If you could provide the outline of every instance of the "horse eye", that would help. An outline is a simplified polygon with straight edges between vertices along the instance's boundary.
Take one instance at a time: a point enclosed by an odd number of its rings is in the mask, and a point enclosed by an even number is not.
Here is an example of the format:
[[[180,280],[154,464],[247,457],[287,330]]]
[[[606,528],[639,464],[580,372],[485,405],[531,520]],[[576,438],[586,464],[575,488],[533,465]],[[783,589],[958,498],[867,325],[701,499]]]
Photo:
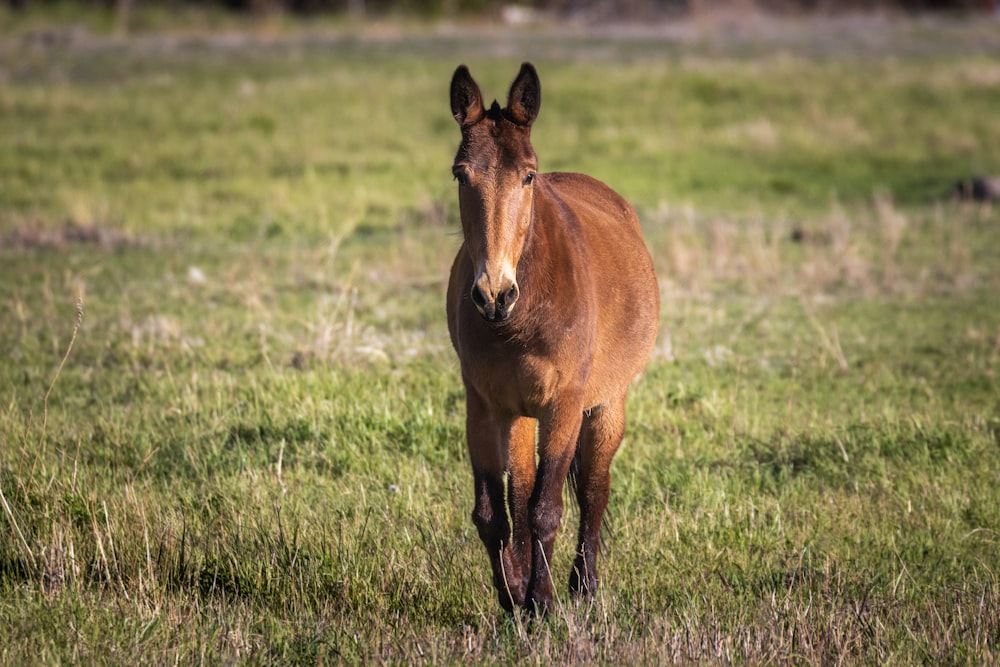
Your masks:
[[[531,185],[535,176],[535,172],[529,172],[525,177],[522,184],[523,186],[527,186]]]
[[[468,180],[466,175],[464,171],[458,170],[453,171],[453,176],[460,186],[464,186],[468,185]]]

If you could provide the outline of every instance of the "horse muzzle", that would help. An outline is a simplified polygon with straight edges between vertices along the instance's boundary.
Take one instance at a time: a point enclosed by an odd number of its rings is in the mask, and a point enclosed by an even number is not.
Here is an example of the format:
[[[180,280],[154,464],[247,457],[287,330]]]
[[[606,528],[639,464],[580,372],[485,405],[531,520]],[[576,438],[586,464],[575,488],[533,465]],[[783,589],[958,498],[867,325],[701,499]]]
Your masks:
[[[519,289],[515,281],[501,281],[502,286],[498,289],[493,289],[491,282],[486,274],[481,274],[473,285],[471,291],[471,300],[484,319],[496,323],[507,320],[519,296]]]

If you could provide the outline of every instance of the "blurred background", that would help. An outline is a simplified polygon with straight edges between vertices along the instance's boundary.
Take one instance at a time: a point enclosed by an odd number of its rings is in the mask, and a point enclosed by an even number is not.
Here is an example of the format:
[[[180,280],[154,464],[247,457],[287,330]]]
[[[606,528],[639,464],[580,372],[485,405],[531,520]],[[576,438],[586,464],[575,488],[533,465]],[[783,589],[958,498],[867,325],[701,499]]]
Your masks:
[[[68,3],[64,0],[4,0],[12,10],[22,11],[72,7],[83,10],[114,14],[121,25],[127,24],[131,13],[138,8],[180,11],[198,8],[238,13],[284,13],[300,16],[344,14],[356,17],[395,15],[434,17],[457,15],[478,16],[514,23],[529,21],[542,17],[555,18],[570,18],[593,21],[617,20],[643,20],[708,12],[742,10],[788,13],[816,12],[833,13],[864,11],[943,11],[955,13],[997,13],[998,0],[534,0],[530,2],[514,3],[497,0],[76,0]]]

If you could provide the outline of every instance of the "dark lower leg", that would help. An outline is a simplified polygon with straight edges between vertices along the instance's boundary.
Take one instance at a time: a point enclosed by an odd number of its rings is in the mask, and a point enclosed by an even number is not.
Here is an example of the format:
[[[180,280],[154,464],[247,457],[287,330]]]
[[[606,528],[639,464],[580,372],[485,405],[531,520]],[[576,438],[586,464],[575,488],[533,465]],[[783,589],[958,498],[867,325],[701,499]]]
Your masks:
[[[504,503],[504,492],[502,479],[498,477],[475,474],[476,499],[472,519],[489,556],[493,575],[493,583],[497,591],[500,604],[508,611],[512,611],[514,607],[522,605],[524,601],[524,587],[520,573],[511,558],[510,542],[511,536]]]
[[[620,444],[625,432],[624,395],[591,413],[582,423],[576,493],[581,515],[576,556],[569,580],[570,591],[575,594],[590,595],[596,591],[598,584],[597,561],[604,515],[610,495],[611,479],[609,470],[612,459]]]
[[[539,468],[538,481],[536,485],[536,494],[532,499],[530,517],[533,538],[532,547],[532,570],[526,603],[531,611],[543,615],[551,609],[553,601],[553,587],[550,569],[552,561],[554,543],[560,524],[563,510],[562,491],[572,457],[571,455],[543,463]]]
[[[600,547],[600,540],[603,516],[608,500],[610,489],[610,475],[606,473],[597,480],[592,474],[587,485],[578,482],[577,495],[581,513],[581,522],[578,537],[577,554],[570,575],[569,586],[571,593],[589,595],[595,592],[598,584],[597,569],[597,557]]]

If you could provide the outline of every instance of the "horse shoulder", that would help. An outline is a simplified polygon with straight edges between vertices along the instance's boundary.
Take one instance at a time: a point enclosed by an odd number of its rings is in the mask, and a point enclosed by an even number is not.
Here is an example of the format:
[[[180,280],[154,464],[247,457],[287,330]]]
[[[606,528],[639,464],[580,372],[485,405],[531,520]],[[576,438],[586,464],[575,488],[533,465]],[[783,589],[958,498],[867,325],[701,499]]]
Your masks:
[[[623,224],[637,234],[641,234],[638,219],[631,205],[619,194],[603,182],[585,174],[562,172],[551,172],[543,175],[546,185],[590,227],[605,228],[616,228],[618,232]]]

